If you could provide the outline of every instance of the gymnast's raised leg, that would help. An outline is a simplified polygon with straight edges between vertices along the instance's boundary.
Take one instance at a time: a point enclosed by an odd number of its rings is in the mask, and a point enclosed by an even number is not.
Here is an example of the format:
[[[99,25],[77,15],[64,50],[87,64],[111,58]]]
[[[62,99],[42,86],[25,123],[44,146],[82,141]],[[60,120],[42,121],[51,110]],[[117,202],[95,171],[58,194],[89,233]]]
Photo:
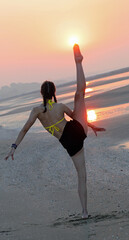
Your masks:
[[[83,56],[82,56],[78,45],[76,44],[75,44],[73,49],[74,51],[74,57],[76,66],[77,76],[77,89],[75,94],[74,105],[74,119],[75,119],[79,122],[80,122],[83,127],[86,134],[87,136],[87,117],[85,103],[84,98],[85,96],[86,82],[83,70],[82,64]],[[84,148],[82,148],[79,152],[72,157],[73,162],[77,171],[78,177],[78,191],[82,207],[82,218],[88,218],[87,201],[87,185],[86,180],[87,182],[86,172],[85,159],[84,152]]]

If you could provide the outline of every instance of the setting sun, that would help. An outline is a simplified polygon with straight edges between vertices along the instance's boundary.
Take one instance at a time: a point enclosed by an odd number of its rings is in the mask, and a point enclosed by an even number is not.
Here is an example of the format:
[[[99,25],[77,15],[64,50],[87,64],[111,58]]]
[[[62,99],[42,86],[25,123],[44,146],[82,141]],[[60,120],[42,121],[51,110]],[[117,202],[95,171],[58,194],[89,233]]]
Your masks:
[[[77,43],[78,45],[79,41],[79,40],[77,36],[73,36],[69,38],[69,44],[72,46]]]
[[[94,110],[88,110],[87,113],[88,117],[88,121],[95,121],[97,118],[97,116]]]

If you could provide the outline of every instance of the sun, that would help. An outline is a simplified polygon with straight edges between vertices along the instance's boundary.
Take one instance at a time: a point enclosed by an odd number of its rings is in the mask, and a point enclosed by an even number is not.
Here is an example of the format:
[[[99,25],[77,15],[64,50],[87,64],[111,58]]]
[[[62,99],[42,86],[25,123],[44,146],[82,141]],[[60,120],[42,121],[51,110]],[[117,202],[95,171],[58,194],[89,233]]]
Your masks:
[[[79,40],[77,36],[71,36],[69,39],[69,45],[73,46],[74,44],[78,44],[79,42]]]
[[[88,110],[87,113],[88,117],[88,121],[90,121],[91,122],[96,120],[97,118],[97,116],[94,110]]]

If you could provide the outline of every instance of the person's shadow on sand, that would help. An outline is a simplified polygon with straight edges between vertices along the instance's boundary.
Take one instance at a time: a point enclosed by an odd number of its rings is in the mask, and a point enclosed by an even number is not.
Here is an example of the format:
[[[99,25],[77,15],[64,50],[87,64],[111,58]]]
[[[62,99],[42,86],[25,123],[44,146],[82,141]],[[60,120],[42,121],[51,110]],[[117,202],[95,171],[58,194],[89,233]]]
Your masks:
[[[53,227],[57,227],[62,225],[66,225],[67,227],[74,226],[79,226],[85,224],[89,224],[94,222],[95,223],[103,221],[113,220],[124,219],[128,221],[129,217],[129,212],[127,211],[112,211],[112,212],[108,214],[104,214],[92,215],[94,216],[89,215],[88,219],[83,219],[80,214],[76,215],[75,214],[71,215],[68,216],[70,217],[65,218],[61,217],[63,218],[59,218],[50,226]]]

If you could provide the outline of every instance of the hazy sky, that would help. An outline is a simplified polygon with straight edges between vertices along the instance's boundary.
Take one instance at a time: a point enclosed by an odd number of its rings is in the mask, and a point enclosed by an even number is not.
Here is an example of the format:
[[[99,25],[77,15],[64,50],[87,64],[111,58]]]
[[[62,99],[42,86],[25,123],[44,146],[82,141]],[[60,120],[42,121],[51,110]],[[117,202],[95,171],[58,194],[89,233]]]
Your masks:
[[[69,38],[74,35],[78,37],[79,41],[84,57],[84,62],[83,64],[86,75],[89,75],[129,66],[129,0],[0,0],[0,87],[4,85],[8,85],[13,82],[41,82],[47,79],[60,82],[66,80],[74,78],[75,74],[75,69],[72,52],[72,47],[69,43]]]

